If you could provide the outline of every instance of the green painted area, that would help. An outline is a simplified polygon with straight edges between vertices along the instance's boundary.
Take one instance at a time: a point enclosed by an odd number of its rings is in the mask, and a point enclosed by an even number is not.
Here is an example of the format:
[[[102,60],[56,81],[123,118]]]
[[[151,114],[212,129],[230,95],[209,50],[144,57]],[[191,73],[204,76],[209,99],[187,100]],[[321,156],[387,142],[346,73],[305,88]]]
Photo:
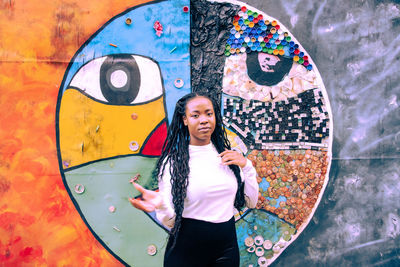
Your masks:
[[[279,241],[281,237],[286,241],[289,241],[296,232],[296,228],[277,217],[277,216],[262,210],[253,209],[242,218],[236,222],[236,227],[238,242],[240,253],[241,266],[250,266],[248,265],[258,266],[257,262],[259,257],[253,252],[247,252],[248,247],[245,244],[245,239],[250,236],[254,239],[257,236],[262,236],[264,240],[270,240],[274,246]],[[272,248],[268,250],[266,248],[263,256],[268,259],[274,256]]]
[[[141,176],[137,182],[148,189],[154,189],[158,182],[150,176],[156,162],[157,158],[148,158],[137,156],[132,157],[120,158],[97,162],[65,173],[66,181],[75,201],[78,203],[81,212],[92,229],[107,246],[110,249],[124,261],[132,266],[152,266],[157,267],[162,266],[164,253],[167,241],[168,233],[158,225],[145,213],[131,206],[128,198],[138,196],[139,192],[135,189],[129,181],[134,176],[139,173]],[[157,248],[157,252],[153,257],[146,252],[149,245],[155,245]],[[81,194],[75,193],[75,185],[81,184],[85,187],[85,191]],[[108,208],[115,207],[115,211],[111,212]]]

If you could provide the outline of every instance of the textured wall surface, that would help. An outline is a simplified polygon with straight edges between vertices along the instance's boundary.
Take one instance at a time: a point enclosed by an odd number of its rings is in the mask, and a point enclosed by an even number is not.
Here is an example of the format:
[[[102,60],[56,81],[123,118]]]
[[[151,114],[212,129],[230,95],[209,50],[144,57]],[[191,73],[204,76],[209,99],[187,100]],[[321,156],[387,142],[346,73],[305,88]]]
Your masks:
[[[333,159],[329,183],[319,206],[311,222],[298,239],[288,247],[275,262],[273,266],[400,266],[400,190],[399,164],[400,144],[399,76],[400,28],[400,1],[367,0],[344,1],[290,0],[284,1],[262,0],[246,0],[248,4],[276,18],[288,28],[312,57],[323,79],[332,108],[334,126]],[[83,222],[67,194],[58,169],[55,135],[55,112],[59,87],[68,64],[76,51],[94,32],[112,17],[133,6],[147,1],[99,1],[79,2],[74,0],[56,1],[31,0],[26,2],[12,0],[0,2],[0,115],[0,216],[0,266],[28,265],[49,266],[121,266],[120,262],[101,246]]]

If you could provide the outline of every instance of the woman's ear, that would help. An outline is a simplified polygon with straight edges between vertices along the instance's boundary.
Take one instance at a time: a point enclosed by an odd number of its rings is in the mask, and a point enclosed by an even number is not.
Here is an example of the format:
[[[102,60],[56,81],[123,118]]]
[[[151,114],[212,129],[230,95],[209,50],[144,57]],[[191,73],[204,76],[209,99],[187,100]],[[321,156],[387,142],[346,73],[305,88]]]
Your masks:
[[[183,117],[182,115],[182,119],[185,126],[189,125],[188,124],[186,115],[184,115]]]

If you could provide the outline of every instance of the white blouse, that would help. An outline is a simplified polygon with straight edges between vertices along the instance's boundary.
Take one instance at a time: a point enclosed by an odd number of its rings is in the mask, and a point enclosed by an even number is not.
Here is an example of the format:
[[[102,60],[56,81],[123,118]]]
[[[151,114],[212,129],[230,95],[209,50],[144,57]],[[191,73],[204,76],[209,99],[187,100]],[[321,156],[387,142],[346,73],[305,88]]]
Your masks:
[[[221,157],[212,143],[202,146],[197,146],[189,145],[189,165],[190,171],[188,181],[187,195],[184,201],[183,217],[217,223],[228,221],[234,214],[234,202],[237,189],[237,182],[235,176],[229,166],[221,164]],[[172,228],[175,221],[175,214],[172,201],[169,163],[164,168],[164,174],[162,178],[159,182],[159,190],[161,194],[163,202],[156,210],[156,215],[158,220],[167,227]],[[247,159],[246,167],[241,168],[241,177],[245,184],[244,189],[246,204],[249,208],[255,208],[258,198],[258,192],[259,188],[256,178],[256,171],[250,160]]]

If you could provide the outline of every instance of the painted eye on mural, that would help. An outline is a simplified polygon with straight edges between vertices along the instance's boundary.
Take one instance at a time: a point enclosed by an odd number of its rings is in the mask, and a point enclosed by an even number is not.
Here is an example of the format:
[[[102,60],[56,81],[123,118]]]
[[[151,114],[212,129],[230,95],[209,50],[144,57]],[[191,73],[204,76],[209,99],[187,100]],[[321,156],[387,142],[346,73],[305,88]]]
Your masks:
[[[118,54],[116,55],[111,55],[95,59],[86,64],[79,70],[70,83],[70,87],[82,91],[86,94],[99,101],[114,105],[128,105],[145,103],[155,99],[161,96],[163,92],[160,70],[157,63],[148,58],[141,56],[125,54]]]

